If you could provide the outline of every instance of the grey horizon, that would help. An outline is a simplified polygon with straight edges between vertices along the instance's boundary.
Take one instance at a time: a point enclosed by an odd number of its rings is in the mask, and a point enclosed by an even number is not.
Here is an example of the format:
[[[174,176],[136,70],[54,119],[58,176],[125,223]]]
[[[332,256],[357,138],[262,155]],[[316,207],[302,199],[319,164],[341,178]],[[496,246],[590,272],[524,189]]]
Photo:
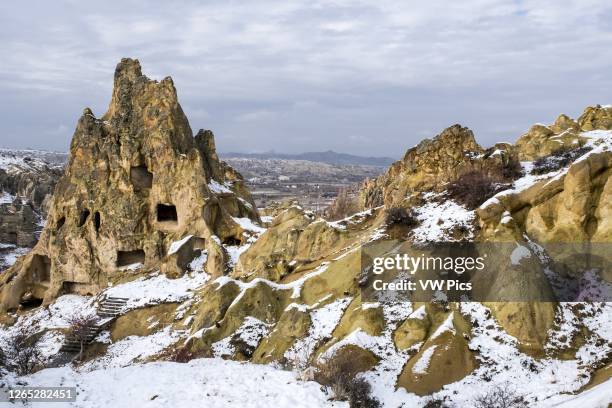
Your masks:
[[[432,2],[411,6],[394,1],[318,3],[291,1],[280,3],[264,1],[246,5],[188,1],[173,5],[134,1],[100,3],[96,8],[74,1],[53,2],[33,1],[0,4],[0,44],[3,60],[0,70],[0,147],[66,150],[83,107],[90,106],[98,117],[104,113],[110,100],[114,67],[122,57],[139,58],[145,75],[154,78],[173,77],[181,103],[194,131],[200,128],[213,129],[219,151],[296,153],[331,150],[364,156],[388,156],[396,158],[424,138],[430,138],[456,122],[473,129],[479,143],[487,147],[499,141],[514,141],[534,123],[550,123],[562,112],[576,119],[587,105],[612,103],[612,53],[606,52],[612,42],[612,3],[604,1],[499,1]]]

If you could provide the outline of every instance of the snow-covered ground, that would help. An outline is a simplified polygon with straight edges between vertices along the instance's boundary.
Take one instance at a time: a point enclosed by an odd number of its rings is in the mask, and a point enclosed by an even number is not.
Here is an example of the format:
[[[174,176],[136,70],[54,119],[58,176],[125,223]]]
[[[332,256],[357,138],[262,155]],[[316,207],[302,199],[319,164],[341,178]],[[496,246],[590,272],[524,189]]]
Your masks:
[[[53,403],[52,407],[107,408],[161,407],[194,408],[226,408],[230,407],[251,408],[277,407],[284,408],[348,407],[347,403],[330,401],[318,383],[298,381],[294,373],[268,366],[215,359],[196,359],[188,363],[160,362],[133,365],[128,367],[78,372],[68,367],[47,369],[30,376],[19,378],[30,386],[77,386],[77,402],[67,403]]]

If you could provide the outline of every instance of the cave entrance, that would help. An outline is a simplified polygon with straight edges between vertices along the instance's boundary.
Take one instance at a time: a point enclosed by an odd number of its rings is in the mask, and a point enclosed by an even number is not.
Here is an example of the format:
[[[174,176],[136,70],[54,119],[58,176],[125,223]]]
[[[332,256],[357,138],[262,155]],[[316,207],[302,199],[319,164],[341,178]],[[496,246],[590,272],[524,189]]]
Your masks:
[[[89,209],[86,209],[82,211],[81,212],[79,219],[78,227],[80,227],[84,225],[88,218],[90,214],[90,213]]]
[[[31,293],[27,293],[27,294],[23,296],[19,303],[21,308],[25,310],[33,309],[41,306],[43,302],[43,299],[35,297]]]
[[[139,191],[152,188],[153,177],[153,173],[149,172],[146,165],[140,165],[131,167],[130,172],[130,176],[132,184],[135,190]]]
[[[95,231],[98,232],[100,228],[101,222],[101,217],[99,212],[97,210],[94,214],[94,223]]]
[[[202,250],[206,249],[206,242],[205,238],[199,237],[194,237],[193,244],[193,248],[196,250]]]
[[[121,267],[130,265],[138,263],[143,263],[144,265],[145,259],[145,252],[141,249],[136,250],[122,251],[117,251],[117,255],[116,264],[117,267]]]
[[[177,222],[178,218],[176,208],[176,206],[169,204],[157,204],[157,222]]]
[[[61,229],[62,227],[65,223],[65,216],[62,216],[57,222],[57,230]]]
[[[31,281],[36,283],[39,282],[50,282],[50,276],[51,262],[49,258],[45,255],[35,254],[32,258],[30,265]]]
[[[222,240],[222,244],[228,246],[237,246],[241,245],[241,241],[235,237],[231,236],[227,237]]]

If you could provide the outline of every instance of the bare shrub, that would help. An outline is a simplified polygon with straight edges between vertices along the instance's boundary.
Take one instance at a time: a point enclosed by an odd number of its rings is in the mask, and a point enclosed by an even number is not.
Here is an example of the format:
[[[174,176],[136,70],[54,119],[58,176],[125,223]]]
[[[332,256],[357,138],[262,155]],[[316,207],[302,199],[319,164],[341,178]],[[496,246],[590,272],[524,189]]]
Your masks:
[[[536,175],[543,174],[558,170],[570,164],[577,158],[583,155],[592,149],[591,147],[579,145],[577,147],[565,146],[556,150],[547,156],[536,159],[533,163],[533,167],[530,173]]]
[[[510,160],[501,166],[500,173],[501,177],[507,180],[515,180],[523,176],[524,172],[522,167],[520,161],[516,160]]]
[[[446,408],[450,407],[445,401],[443,398],[429,397],[426,402],[423,408]]]
[[[343,188],[339,190],[338,195],[334,201],[326,210],[326,214],[327,218],[333,221],[343,219],[357,212],[358,212],[359,208],[357,199],[355,196],[351,195],[348,188]]]
[[[334,399],[348,401],[351,408],[376,408],[380,407],[380,401],[371,395],[371,386],[365,379],[356,377],[359,369],[356,360],[352,358],[351,353],[340,353],[327,360],[316,365],[316,369],[315,380],[320,383],[326,386],[331,390]]]
[[[40,352],[35,343],[30,340],[26,334],[19,334],[14,337],[11,340],[6,351],[6,366],[9,370],[13,371],[19,375],[25,375],[30,374],[42,367],[42,358]]]
[[[501,186],[496,178],[489,176],[485,172],[474,171],[464,174],[454,181],[449,184],[447,189],[451,197],[460,203],[464,205],[469,209],[473,209],[477,207],[501,189]]]
[[[388,226],[397,225],[402,225],[406,226],[411,227],[418,225],[418,221],[414,213],[410,211],[403,207],[392,207],[386,210],[386,223]]]
[[[80,346],[80,350],[77,359],[80,359],[83,353],[84,347],[92,338],[97,328],[97,325],[99,321],[99,317],[94,314],[79,314],[71,317],[68,321],[69,325],[68,338],[72,339],[78,342]]]
[[[525,408],[529,406],[522,395],[518,394],[516,390],[507,383],[499,385],[492,388],[484,394],[479,396],[474,399],[474,408]]]
[[[289,370],[300,372],[306,370],[311,366],[312,361],[311,357],[312,351],[317,347],[313,339],[307,339],[306,341],[302,342],[298,348],[295,347],[289,350],[285,355],[282,362],[283,367]]]
[[[194,352],[187,347],[183,346],[178,348],[174,350],[172,354],[170,355],[169,360],[174,362],[181,363],[186,363],[199,356]]]

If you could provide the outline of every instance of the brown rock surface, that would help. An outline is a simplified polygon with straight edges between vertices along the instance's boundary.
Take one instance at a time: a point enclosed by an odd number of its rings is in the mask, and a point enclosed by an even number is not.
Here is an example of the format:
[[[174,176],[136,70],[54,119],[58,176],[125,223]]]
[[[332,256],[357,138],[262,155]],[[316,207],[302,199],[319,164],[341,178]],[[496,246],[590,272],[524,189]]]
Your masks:
[[[0,306],[4,310],[17,308],[22,296],[35,284],[38,294],[48,303],[61,293],[94,293],[125,272],[125,266],[140,262],[144,271],[158,268],[164,262],[172,243],[192,234],[203,240],[211,253],[220,253],[219,244],[244,240],[243,230],[232,217],[247,217],[258,222],[257,211],[240,175],[218,160],[214,147],[213,134],[209,131],[200,131],[195,138],[179,103],[172,79],[168,77],[158,82],[143,76],[138,60],[123,59],[117,66],[111,103],[107,112],[99,119],[87,108],[78,122],[71,145],[69,162],[54,192],[47,223],[40,240],[32,252],[2,276]],[[210,273],[223,274],[224,262],[216,262],[217,270]]]

